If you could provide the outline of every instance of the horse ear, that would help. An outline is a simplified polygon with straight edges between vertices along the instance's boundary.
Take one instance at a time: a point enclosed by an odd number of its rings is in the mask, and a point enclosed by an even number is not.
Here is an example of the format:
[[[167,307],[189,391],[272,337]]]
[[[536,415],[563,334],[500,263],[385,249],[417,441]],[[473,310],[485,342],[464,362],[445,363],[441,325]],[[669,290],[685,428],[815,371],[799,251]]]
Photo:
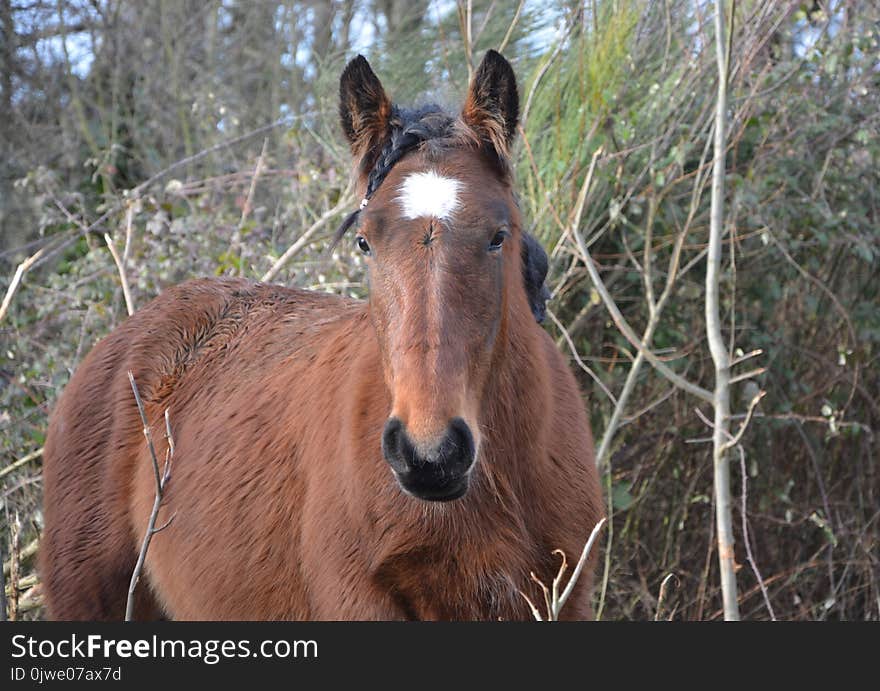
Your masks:
[[[507,158],[515,137],[519,114],[519,99],[514,71],[508,61],[497,51],[489,50],[484,57],[475,74],[468,93],[461,116],[463,121],[478,135],[481,140],[491,145],[500,157]]]
[[[359,55],[347,64],[340,78],[340,115],[342,127],[353,153],[360,161],[362,170],[369,170],[387,135],[392,111],[392,105],[379,80],[364,57]]]
[[[521,243],[522,268],[524,284],[530,307],[538,323],[543,322],[546,316],[546,303],[550,298],[550,292],[545,283],[549,265],[548,257],[544,249],[534,237],[523,231]]]

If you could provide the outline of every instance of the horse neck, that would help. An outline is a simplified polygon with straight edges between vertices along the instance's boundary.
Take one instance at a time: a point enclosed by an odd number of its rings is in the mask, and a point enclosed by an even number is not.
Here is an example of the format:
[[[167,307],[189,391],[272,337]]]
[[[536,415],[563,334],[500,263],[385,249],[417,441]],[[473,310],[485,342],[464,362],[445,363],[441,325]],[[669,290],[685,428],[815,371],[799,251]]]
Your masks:
[[[490,443],[502,447],[491,451],[506,452],[510,457],[510,465],[533,462],[531,451],[542,443],[549,404],[550,387],[541,326],[536,323],[529,308],[515,301],[508,311],[496,345],[494,360],[484,391],[482,424],[488,433]]]
[[[481,420],[482,444],[471,490],[465,498],[450,504],[435,505],[398,499],[389,505],[394,508],[395,525],[372,536],[369,566],[377,581],[390,583],[402,597],[457,601],[454,592],[494,592],[498,607],[509,607],[492,615],[510,619],[521,615],[512,603],[520,604],[515,587],[527,582],[529,570],[540,561],[542,544],[538,537],[542,528],[542,518],[528,506],[541,506],[544,489],[535,481],[542,473],[546,413],[549,405],[549,381],[540,328],[525,304],[527,319],[512,318],[500,329],[492,370],[484,389]],[[483,612],[458,612],[460,618],[478,618]],[[413,579],[418,580],[418,587],[405,585]]]

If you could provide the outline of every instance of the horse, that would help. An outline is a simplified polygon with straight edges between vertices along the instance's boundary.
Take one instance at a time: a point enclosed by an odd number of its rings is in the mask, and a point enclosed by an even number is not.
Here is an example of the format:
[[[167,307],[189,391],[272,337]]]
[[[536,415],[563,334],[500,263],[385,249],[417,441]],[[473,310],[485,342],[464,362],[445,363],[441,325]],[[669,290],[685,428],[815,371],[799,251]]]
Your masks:
[[[128,587],[156,493],[153,467],[127,372],[135,378],[160,460],[168,450],[163,414],[168,410],[174,453],[157,525],[168,523],[152,540],[136,596],[134,618],[190,620],[520,620],[533,618],[524,593],[538,594],[531,572],[548,583],[559,567],[557,549],[574,559],[604,511],[590,427],[580,388],[566,361],[539,322],[544,317],[548,260],[539,243],[523,230],[509,157],[517,129],[519,103],[514,69],[500,53],[488,51],[475,73],[459,116],[432,105],[409,109],[392,104],[368,62],[360,55],[346,66],[340,80],[340,120],[355,160],[354,179],[364,199],[341,224],[336,241],[355,227],[353,243],[364,256],[369,288],[366,301],[234,278],[195,279],[167,289],[98,342],[75,372],[52,413],[44,451],[44,532],[40,549],[40,570],[50,619],[111,620],[123,617]],[[591,618],[590,592],[596,554],[592,555],[560,618]]]

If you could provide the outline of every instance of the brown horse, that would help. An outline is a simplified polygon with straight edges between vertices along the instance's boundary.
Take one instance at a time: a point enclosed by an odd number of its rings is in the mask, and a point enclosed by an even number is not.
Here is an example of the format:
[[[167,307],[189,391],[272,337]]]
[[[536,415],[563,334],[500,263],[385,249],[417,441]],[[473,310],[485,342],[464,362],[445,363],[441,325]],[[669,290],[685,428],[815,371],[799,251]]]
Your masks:
[[[549,583],[559,564],[550,552],[560,548],[573,560],[603,512],[589,424],[575,379],[548,334],[535,321],[543,316],[547,259],[539,245],[523,232],[507,159],[519,116],[514,71],[501,55],[489,51],[475,75],[460,117],[450,117],[433,105],[409,111],[393,106],[365,59],[358,57],[343,72],[340,89],[342,125],[357,159],[363,201],[339,232],[357,223],[355,243],[367,257],[370,291],[368,302],[241,280],[194,280],[167,290],[101,341],[79,367],[54,411],[45,448],[45,529],[40,555],[49,616],[61,619],[121,619],[128,585],[154,496],[154,477],[126,371],[134,372],[162,457],[163,412],[169,409],[176,452],[159,523],[174,518],[152,541],[138,595],[136,616],[189,619],[528,619],[531,613],[519,591],[535,593],[530,570]],[[590,617],[591,563],[562,613],[569,618]]]

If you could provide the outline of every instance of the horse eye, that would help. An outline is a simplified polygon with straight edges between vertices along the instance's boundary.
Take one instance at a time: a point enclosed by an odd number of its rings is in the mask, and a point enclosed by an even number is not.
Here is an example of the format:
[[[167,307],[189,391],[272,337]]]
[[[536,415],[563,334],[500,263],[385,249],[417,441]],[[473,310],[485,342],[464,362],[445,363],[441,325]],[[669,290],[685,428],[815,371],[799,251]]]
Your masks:
[[[509,236],[509,232],[503,230],[498,232],[494,235],[490,244],[488,248],[490,252],[491,251],[496,251],[500,249],[505,239]]]
[[[357,247],[362,253],[366,255],[370,255],[371,251],[370,247],[366,239],[362,235],[358,235],[356,238]]]

